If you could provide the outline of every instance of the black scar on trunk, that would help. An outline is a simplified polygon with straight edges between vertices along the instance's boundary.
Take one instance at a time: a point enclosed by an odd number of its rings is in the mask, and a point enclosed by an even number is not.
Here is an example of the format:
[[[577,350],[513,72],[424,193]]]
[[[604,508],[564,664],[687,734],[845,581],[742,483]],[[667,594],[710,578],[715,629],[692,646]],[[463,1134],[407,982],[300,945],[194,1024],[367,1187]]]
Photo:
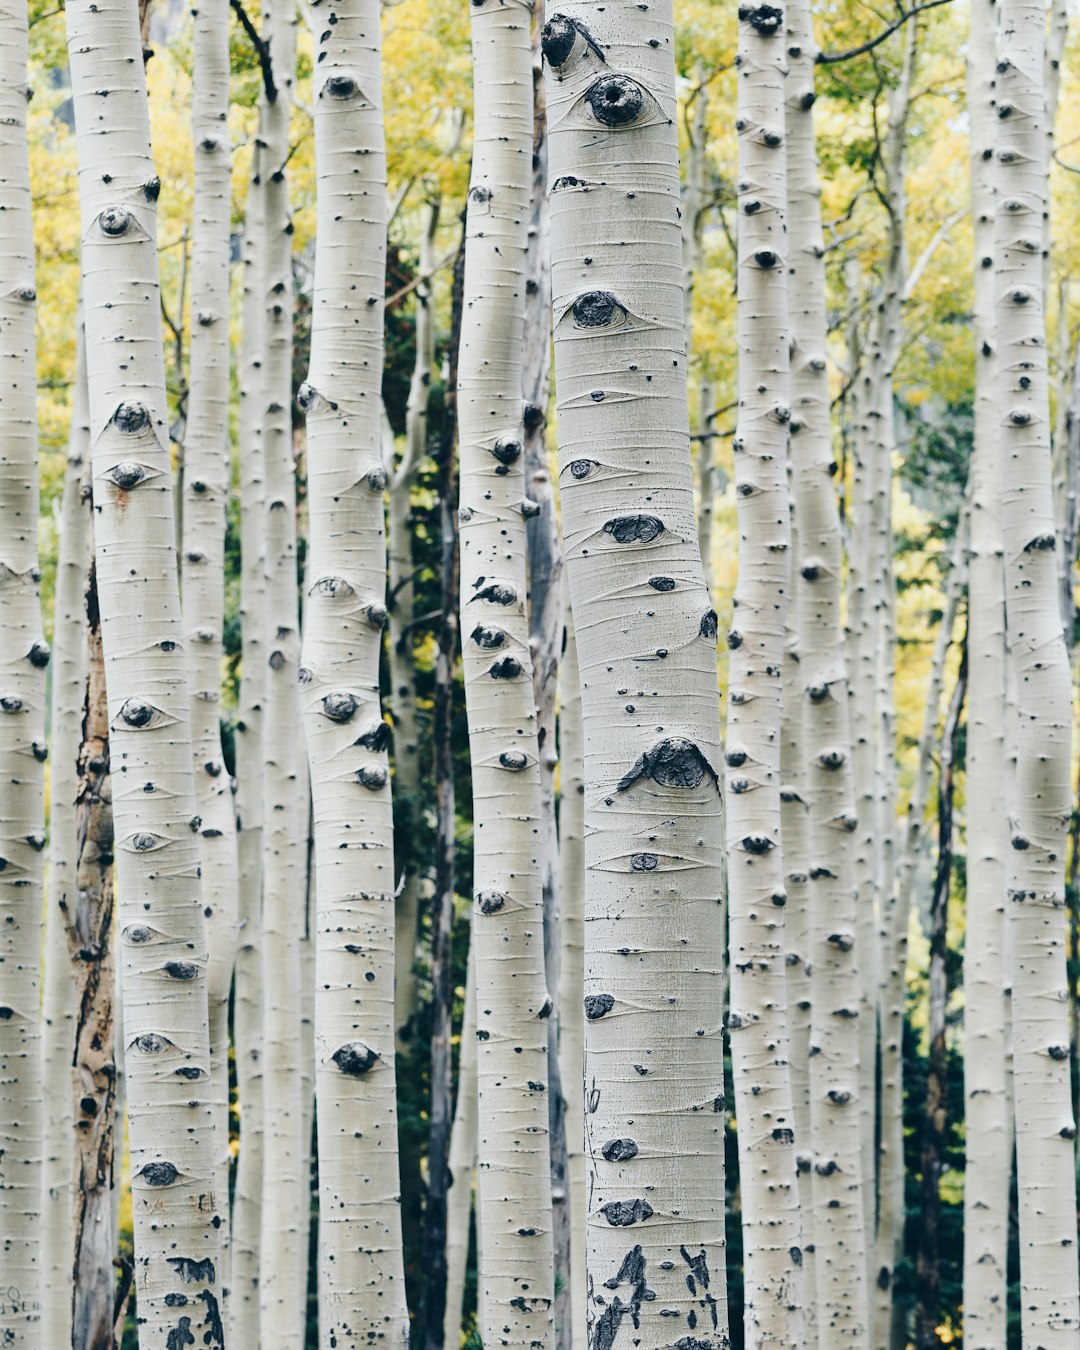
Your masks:
[[[692,1296],[696,1296],[698,1283],[703,1289],[708,1290],[710,1282],[706,1251],[703,1247],[697,1255],[692,1256],[684,1246],[680,1246],[680,1254],[690,1269],[686,1279],[688,1290]]]
[[[664,532],[665,526],[659,518],[644,514],[612,518],[603,525],[603,531],[611,536],[618,544],[639,543],[649,543]]]
[[[170,1162],[152,1162],[145,1165],[138,1175],[148,1185],[152,1187],[165,1187],[174,1183],[179,1175],[178,1169]]]
[[[684,737],[667,737],[653,745],[640,756],[618,783],[616,791],[625,791],[643,776],[647,776],[660,786],[682,788],[695,788],[708,776],[719,786],[718,775],[694,742]]]
[[[612,1010],[615,1001],[613,996],[607,992],[586,996],[584,1000],[584,1009],[586,1018],[591,1021],[600,1019]]]
[[[216,1273],[214,1264],[211,1258],[198,1259],[187,1257],[166,1258],[165,1260],[172,1266],[183,1283],[215,1283]]]
[[[195,1344],[195,1338],[190,1329],[191,1325],[191,1317],[183,1316],[177,1326],[170,1331],[166,1343],[166,1350],[183,1350],[187,1347]]]
[[[380,1058],[377,1052],[360,1042],[344,1044],[332,1055],[332,1060],[345,1075],[356,1077],[361,1077],[368,1073]]]
[[[611,1201],[601,1207],[601,1212],[609,1224],[614,1227],[631,1226],[652,1217],[654,1212],[648,1201],[641,1198],[625,1201]]]

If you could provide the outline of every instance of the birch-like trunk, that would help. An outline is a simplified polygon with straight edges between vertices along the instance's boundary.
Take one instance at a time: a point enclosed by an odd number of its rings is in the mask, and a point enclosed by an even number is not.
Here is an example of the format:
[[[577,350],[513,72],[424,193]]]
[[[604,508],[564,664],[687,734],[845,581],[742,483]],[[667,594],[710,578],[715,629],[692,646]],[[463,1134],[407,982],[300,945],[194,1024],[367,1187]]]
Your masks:
[[[475,984],[475,957],[470,948],[468,962],[458,1068],[458,1088],[451,1131],[448,1165],[450,1182],[447,1199],[446,1234],[446,1286],[443,1343],[447,1350],[458,1350],[461,1337],[463,1303],[468,1256],[474,1180],[477,1127],[477,1052]]]
[[[305,759],[298,684],[300,645],[297,585],[296,502],[292,424],[293,283],[291,249],[292,228],[288,186],[289,126],[295,63],[295,21],[291,6],[274,4],[264,11],[263,32],[271,44],[276,97],[261,104],[262,171],[266,176],[262,290],[266,325],[261,387],[264,469],[265,590],[264,637],[268,647],[264,706],[263,885],[263,1174],[259,1277],[260,1321],[264,1341],[270,1329],[290,1344],[301,1344],[305,1320],[309,1220],[301,1030],[302,976],[300,947],[305,925],[308,819]]]
[[[93,468],[97,576],[107,685],[123,983],[124,1029],[140,1336],[149,1344],[198,1340],[210,1348],[223,1346],[218,1277],[221,1250],[218,1209],[228,1199],[215,1193],[216,1149],[209,1093],[208,962],[202,913],[188,685],[176,567],[156,244],[156,203],[161,187],[150,157],[148,109],[136,0],[76,0],[66,9],[81,194],[83,276]]]
[[[813,1209],[803,1212],[805,1246],[814,1246],[807,1277],[807,1345],[863,1344],[868,1326],[862,1191],[871,1183],[863,1172],[860,1142],[859,1016],[859,960],[871,957],[858,948],[853,841],[855,819],[848,676],[841,614],[842,548],[830,422],[830,400],[826,362],[826,294],[819,183],[813,119],[815,43],[808,0],[796,0],[789,8],[788,166],[791,279],[791,478],[796,525],[794,566],[800,707],[796,710],[800,776],[791,785],[805,800],[805,813],[795,837],[803,855],[786,857],[790,904],[805,893],[805,943],[789,968],[791,999],[801,1014],[793,1041],[793,1062],[807,1078],[798,1163],[803,1196],[809,1193]],[[809,1034],[800,1029],[809,1011]]]
[[[383,498],[388,476],[382,458],[381,400],[386,200],[379,9],[371,0],[320,0],[314,11],[320,54],[315,87],[315,137],[318,216],[310,368],[298,400],[307,417],[309,538],[301,696],[310,762],[317,878],[315,1042],[320,1198],[320,1338],[324,1347],[408,1344],[398,1183],[395,1081],[393,818],[388,760],[389,734],[380,705],[379,667],[385,621],[386,555]]]
[[[0,1007],[0,1077],[4,1083],[0,1133],[0,1222],[3,1295],[0,1299],[0,1341],[31,1350],[38,1345],[42,1288],[41,1195],[43,1137],[40,977],[44,908],[46,667],[50,658],[42,627],[37,546],[39,497],[37,447],[34,247],[27,139],[28,73],[28,14],[23,0],[9,0],[0,11],[0,302],[0,386],[5,391],[0,410],[0,796],[0,912],[0,962],[4,970]]]
[[[1043,255],[1047,186],[1043,5],[1030,0],[1004,0],[996,71],[998,129],[994,252],[998,414],[1002,452],[1001,513],[1010,658],[1017,689],[1017,783],[1012,807],[1009,889],[1013,1051],[1019,1207],[1022,1327],[1025,1345],[1075,1346],[1080,1329],[1076,1252],[1076,1205],[1068,1042],[1064,877],[1067,825],[1072,805],[1070,776],[1071,690],[1068,658],[1060,621],[1050,460]]]
[[[194,74],[192,99],[195,163],[189,392],[184,443],[182,590],[186,650],[191,691],[191,726],[204,916],[210,955],[208,986],[211,1060],[209,1093],[215,1125],[215,1191],[221,1198],[222,1267],[219,1272],[223,1301],[228,1302],[230,1141],[229,1136],[229,1006],[239,918],[236,818],[231,779],[223,757],[220,713],[223,648],[226,515],[231,479],[229,439],[229,273],[231,217],[231,150],[228,127],[229,89],[229,9],[227,0],[201,0],[194,12]]]
[[[737,120],[739,155],[738,299],[739,411],[733,448],[739,533],[738,576],[728,637],[730,677],[726,753],[730,982],[729,1034],[736,1108],[744,1260],[744,1326],[747,1347],[799,1344],[802,1337],[801,1245],[788,1042],[783,914],[787,902],[781,834],[781,715],[791,543],[787,464],[790,413],[784,110],[784,25],[782,11],[765,5],[740,9]]]
[[[80,721],[79,778],[74,831],[78,848],[68,937],[75,978],[72,1004],[77,1009],[72,1084],[77,1098],[73,1179],[75,1192],[74,1249],[68,1272],[73,1294],[73,1339],[75,1347],[112,1347],[119,1182],[116,1141],[124,1136],[118,1065],[122,1056],[113,870],[115,849],[110,768],[110,737],[96,569],[92,564],[85,588],[85,623],[81,629],[86,650],[85,711]],[[91,543],[92,527],[85,538]]]
[[[90,501],[82,486],[89,453],[89,438],[84,339],[80,314],[76,335],[77,356],[61,508],[54,608],[51,713],[48,891],[45,925],[42,1059],[44,1114],[42,1193],[42,1337],[45,1345],[67,1348],[72,1345],[74,1228],[74,1094],[78,1086],[72,1072],[76,1040],[76,985],[67,935],[78,905],[76,874],[79,853],[76,826],[76,798],[87,668],[85,597],[90,547]]]
[[[417,267],[422,279],[415,292],[415,357],[406,410],[406,445],[400,464],[391,474],[388,508],[389,616],[388,624],[389,670],[394,733],[394,784],[399,813],[404,804],[406,818],[414,830],[422,811],[414,659],[414,560],[412,544],[411,491],[416,472],[427,451],[429,401],[435,342],[434,303],[430,277],[434,267],[439,208],[437,200],[427,204]],[[397,1029],[407,1029],[417,1005],[416,946],[423,875],[415,857],[403,856],[400,862],[404,878],[396,904],[395,953],[395,992]],[[388,470],[393,469],[393,441],[391,434],[385,455]]]
[[[457,388],[460,441],[461,635],[473,780],[474,826],[473,942],[476,956],[479,1128],[479,1224],[483,1231],[484,1343],[508,1346],[549,1346],[554,1292],[548,1114],[548,1017],[553,1007],[545,983],[541,846],[540,772],[527,607],[527,572],[522,389],[526,273],[533,132],[530,9],[524,4],[484,0],[472,7],[475,130],[472,173],[467,212],[464,295]]]
[[[720,1024],[723,938],[719,707],[715,649],[717,624],[701,566],[689,448],[671,5],[606,13],[576,1],[549,12],[543,43],[549,76],[553,303],[564,538],[581,675],[586,793],[585,1097],[588,1171],[587,1266],[590,1335],[595,1347],[624,1350],[640,1338],[653,1347],[726,1343],[723,1050]]]
[[[263,745],[263,703],[266,688],[264,494],[261,371],[265,353],[265,312],[263,302],[263,269],[265,190],[261,151],[256,144],[246,206],[243,257],[242,335],[239,358],[239,401],[237,447],[240,490],[240,612],[242,655],[236,731],[238,890],[238,920],[233,1029],[240,1121],[240,1140],[231,1223],[230,1343],[259,1345],[259,1282],[263,1135],[262,953]]]
[[[561,914],[560,929],[561,950],[559,996],[560,1022],[559,1061],[566,1102],[565,1123],[570,1231],[570,1339],[573,1350],[584,1350],[588,1343],[586,1316],[588,1306],[586,1276],[587,1212],[588,1208],[583,1087],[585,1018],[582,1003],[584,984],[584,806],[585,798],[581,696],[577,651],[565,568],[562,581],[563,645],[559,671],[559,725],[560,801],[558,822]]]

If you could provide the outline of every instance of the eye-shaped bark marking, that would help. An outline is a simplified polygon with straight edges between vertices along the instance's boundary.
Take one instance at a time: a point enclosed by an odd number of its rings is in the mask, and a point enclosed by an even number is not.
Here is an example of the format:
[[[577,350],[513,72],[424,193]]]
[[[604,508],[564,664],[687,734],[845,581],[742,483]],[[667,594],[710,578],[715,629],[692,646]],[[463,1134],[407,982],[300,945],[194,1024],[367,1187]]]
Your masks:
[[[528,762],[528,757],[523,751],[515,750],[509,750],[501,753],[499,757],[499,764],[505,769],[516,772],[524,769]]]
[[[538,517],[541,512],[541,507],[539,503],[529,498],[524,498],[520,505],[520,509],[522,516],[526,519],[532,519]]]
[[[170,1162],[148,1162],[136,1176],[151,1187],[166,1187],[174,1184],[180,1174],[178,1169]]]
[[[380,494],[385,491],[388,480],[387,472],[380,464],[371,468],[364,477],[363,481],[372,494]]]
[[[346,723],[352,718],[359,706],[359,702],[354,695],[348,692],[336,692],[325,695],[322,701],[322,710],[325,716],[336,723]]]
[[[617,791],[627,790],[642,776],[649,777],[660,786],[679,788],[696,788],[707,775],[718,785],[718,775],[694,742],[684,737],[668,737],[659,741],[643,753],[617,784]]]
[[[119,404],[113,414],[112,420],[117,429],[126,435],[138,435],[148,430],[151,424],[151,417],[149,411],[142,402],[131,400],[125,400]]]
[[[601,1150],[603,1157],[610,1162],[618,1162],[630,1160],[638,1155],[639,1151],[638,1144],[631,1138],[615,1138],[604,1144]]]
[[[492,679],[499,680],[512,680],[521,676],[523,669],[521,664],[513,655],[505,655],[496,661],[489,669],[489,674]]]
[[[617,517],[607,521],[603,526],[603,532],[612,536],[616,543],[622,544],[651,542],[664,532],[665,526],[659,518],[649,515],[642,514],[629,516]]]
[[[659,592],[669,592],[675,590],[676,584],[673,578],[666,576],[655,576],[648,579],[648,583],[650,587]]]
[[[356,780],[361,786],[371,791],[376,791],[386,786],[389,779],[388,770],[382,765],[372,765],[363,767],[356,772]]]
[[[652,101],[643,87],[630,77],[623,74],[611,73],[602,76],[593,83],[583,96],[595,119],[607,127],[619,127],[638,122]]]
[[[709,609],[703,615],[699,627],[699,636],[711,642],[715,642],[718,634],[718,617],[715,610]]]
[[[334,99],[343,101],[353,98],[358,91],[359,86],[353,76],[343,73],[330,75],[323,85],[321,92]]]
[[[573,304],[570,310],[574,326],[582,329],[617,326],[625,320],[627,311],[613,293],[605,291],[593,291],[582,294]]]
[[[601,993],[586,996],[583,1003],[586,1018],[590,1021],[595,1021],[604,1017],[614,1006],[615,1001],[614,996],[608,993]]]
[[[836,747],[830,747],[821,751],[815,760],[821,768],[829,772],[835,772],[841,769],[847,761],[847,754],[843,749]]]
[[[118,719],[130,730],[146,730],[161,726],[170,720],[165,713],[151,704],[136,697],[132,697],[125,701],[119,712]]]
[[[35,760],[40,763],[44,763],[48,757],[48,748],[44,743],[35,741],[31,745],[31,751]]]
[[[112,206],[104,209],[97,218],[97,224],[103,234],[111,238],[118,238],[124,236],[134,221],[134,217],[124,208],[117,206]]]
[[[541,36],[541,47],[544,58],[554,70],[560,70],[567,62],[573,50],[579,35],[600,60],[606,64],[606,59],[602,49],[592,36],[587,27],[578,20],[556,13],[544,26]]]
[[[601,1207],[601,1212],[612,1227],[627,1227],[652,1217],[654,1211],[647,1200],[639,1198],[629,1201],[611,1201]]]
[[[155,851],[167,845],[171,841],[152,832],[144,831],[134,833],[117,842],[128,851],[145,853]]]
[[[311,588],[310,595],[333,599],[347,599],[356,593],[353,586],[342,577],[329,576],[318,579]]]
[[[130,491],[137,487],[148,475],[144,467],[132,461],[122,461],[110,469],[105,476],[123,491]]]
[[[28,652],[26,658],[35,669],[43,669],[48,666],[51,656],[51,650],[47,642],[42,640],[33,642]]]
[[[354,1077],[362,1077],[368,1073],[380,1059],[379,1053],[359,1041],[342,1045],[331,1058],[343,1074]]]
[[[204,1070],[196,1066],[185,1066],[177,1067],[174,1071],[176,1075],[183,1078],[188,1081],[196,1081],[208,1077]]]
[[[470,635],[471,640],[478,646],[487,650],[497,649],[505,645],[507,638],[506,633],[501,629],[490,626],[478,625]]]
[[[775,842],[763,834],[754,833],[746,836],[739,841],[737,847],[743,851],[753,855],[762,856],[770,852],[775,846]]]
[[[176,1048],[173,1042],[167,1038],[157,1033],[146,1033],[134,1039],[132,1045],[142,1053],[149,1055],[155,1055],[163,1053],[167,1050]]]
[[[570,463],[569,470],[572,477],[576,480],[580,481],[586,479],[595,469],[599,467],[599,462],[591,459],[582,458],[576,459]]]
[[[637,853],[631,856],[630,863],[630,871],[643,872],[655,870],[658,866],[659,860],[658,855],[651,853]]]
[[[503,606],[508,606],[516,603],[518,597],[516,589],[507,583],[497,582],[484,586],[476,592],[472,599],[480,600]]]
[[[380,753],[388,749],[392,739],[392,729],[387,722],[380,720],[371,728],[360,736],[354,744],[374,752]]]
[[[515,436],[504,436],[497,439],[491,450],[492,455],[501,465],[510,466],[519,460],[522,452],[522,444]]]
[[[44,850],[46,843],[46,835],[42,832],[32,832],[24,836],[25,841],[34,852],[40,852]]]
[[[0,699],[0,711],[10,714],[18,713],[22,710],[23,706],[22,700],[14,696],[2,696]]]
[[[508,897],[497,891],[485,891],[477,893],[476,900],[477,905],[482,915],[489,916],[504,910]]]
[[[193,964],[177,961],[169,961],[163,965],[162,970],[168,977],[180,981],[191,981],[197,979],[199,974],[199,967]]]

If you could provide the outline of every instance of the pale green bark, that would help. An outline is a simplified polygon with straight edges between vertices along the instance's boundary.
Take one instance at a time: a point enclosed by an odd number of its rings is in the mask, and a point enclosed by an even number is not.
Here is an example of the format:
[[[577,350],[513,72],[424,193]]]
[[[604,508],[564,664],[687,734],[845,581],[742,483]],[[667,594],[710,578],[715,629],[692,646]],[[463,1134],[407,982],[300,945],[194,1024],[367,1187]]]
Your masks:
[[[787,460],[790,413],[784,110],[784,25],[780,10],[744,7],[740,10],[737,121],[739,154],[738,303],[739,411],[733,448],[739,533],[738,576],[728,639],[730,672],[726,751],[730,991],[729,1031],[737,1123],[744,1260],[744,1328],[747,1347],[796,1346],[802,1339],[801,1247],[785,987],[784,910],[787,902],[781,834],[781,709],[791,563]]]
[[[5,0],[0,13],[0,387],[4,390],[0,408],[0,858],[0,962],[4,972],[0,995],[0,1278],[0,1342],[28,1350],[41,1346],[40,1312],[42,1287],[41,1194],[43,1131],[40,983],[40,959],[44,908],[46,667],[50,658],[42,627],[37,546],[39,496],[37,455],[34,243],[27,141],[28,45],[27,11],[23,0]]]
[[[554,333],[564,539],[581,673],[585,775],[585,1091],[588,1183],[587,1258],[590,1336],[605,1349],[725,1341],[723,1056],[721,1032],[723,934],[719,700],[716,673],[716,626],[700,559],[689,446],[671,5],[606,12],[577,2],[550,10],[543,43],[548,73]]]
[[[108,693],[118,896],[138,1304],[142,1338],[150,1345],[192,1336],[211,1348],[223,1345],[219,1301],[220,1244],[213,1113],[209,1102],[208,957],[203,929],[188,687],[176,564],[159,299],[155,204],[161,188],[150,158],[148,110],[136,0],[77,0],[66,9],[76,125],[82,219],[82,254],[93,464],[96,558]]]
[[[1024,1343],[1045,1348],[1075,1346],[1080,1329],[1076,1252],[1076,1209],[1065,959],[1065,893],[1066,828],[1072,805],[1070,774],[1071,700],[1069,665],[1060,621],[1050,460],[1043,251],[1047,189],[1043,5],[1030,0],[1004,0],[996,72],[998,119],[994,253],[997,354],[995,384],[1002,453],[1001,515],[1010,660],[1016,683],[1016,794],[1010,805],[1012,851],[1008,866],[1014,1084],[1019,1206],[1022,1327]]]
[[[320,0],[313,12],[321,57],[315,84],[315,134],[318,217],[310,368],[298,398],[307,418],[310,521],[301,694],[313,792],[316,894],[315,1063],[320,1181],[320,1338],[327,1347],[409,1344],[401,1240],[395,1086],[393,818],[388,761],[389,729],[382,716],[378,684],[387,579],[382,497],[388,480],[382,453],[381,400],[386,202],[379,11],[375,0]]]

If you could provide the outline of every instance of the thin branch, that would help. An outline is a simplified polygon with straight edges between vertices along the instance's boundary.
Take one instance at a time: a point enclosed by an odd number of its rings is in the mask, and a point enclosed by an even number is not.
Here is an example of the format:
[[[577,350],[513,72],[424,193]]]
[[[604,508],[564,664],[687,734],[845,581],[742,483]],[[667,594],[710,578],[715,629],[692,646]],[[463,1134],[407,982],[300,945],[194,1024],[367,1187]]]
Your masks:
[[[872,39],[852,49],[837,53],[818,52],[816,62],[823,65],[837,64],[867,53],[885,41],[909,20],[920,13],[951,2],[951,0],[926,0],[926,2],[915,6],[909,10],[901,12],[898,18]]]
[[[38,15],[30,19],[28,23],[29,29],[37,25],[37,24],[57,15],[65,13],[65,8],[62,6],[58,8]]]
[[[254,48],[259,59],[267,101],[271,103],[276,102],[277,92],[273,77],[269,40],[263,40],[248,15],[241,0],[230,0],[231,7]]]
[[[964,208],[951,216],[941,225],[929,242],[912,269],[904,285],[901,296],[902,301],[907,302],[911,297],[934,253],[938,247],[947,237],[952,228],[969,213],[969,208]]]
[[[456,259],[459,250],[455,248],[455,250],[436,263],[429,273],[417,273],[411,281],[396,291],[385,300],[385,309],[389,309],[395,305],[418,287],[430,281],[436,273],[442,270]]]

